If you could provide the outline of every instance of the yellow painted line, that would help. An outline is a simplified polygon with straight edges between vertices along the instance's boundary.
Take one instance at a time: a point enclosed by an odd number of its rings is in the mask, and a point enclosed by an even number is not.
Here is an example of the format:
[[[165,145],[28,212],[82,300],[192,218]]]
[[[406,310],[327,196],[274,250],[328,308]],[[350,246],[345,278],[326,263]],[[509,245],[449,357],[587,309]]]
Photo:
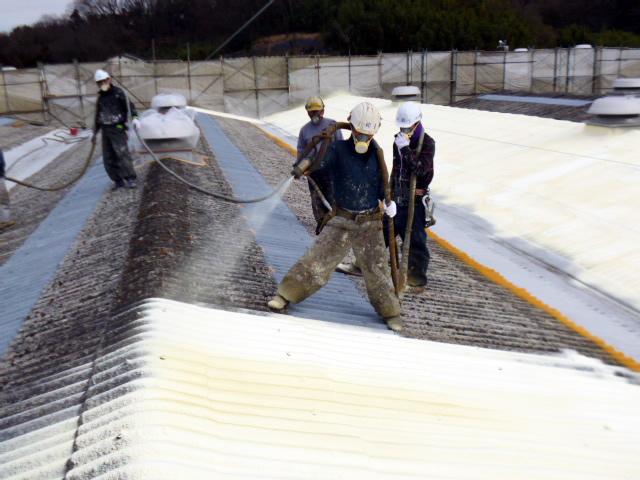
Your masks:
[[[445,249],[451,252],[462,261],[473,268],[492,281],[506,288],[529,303],[549,314],[558,321],[576,332],[592,341],[624,366],[634,371],[640,372],[640,363],[629,357],[608,344],[603,340],[587,331],[586,329],[576,324],[570,320],[559,311],[547,305],[526,290],[511,283],[496,271],[485,266],[476,261],[464,252],[458,249],[445,240],[435,234],[431,231],[428,231],[429,236]],[[255,124],[253,125],[260,130],[279,145],[291,150],[294,154],[298,151],[284,142],[277,137],[267,132]]]
[[[273,140],[278,145],[287,149],[293,153],[295,155],[297,155],[297,149],[294,148],[279,138],[269,133],[257,125],[253,124],[251,125],[253,125],[258,129],[263,132],[263,134],[267,136]]]
[[[547,305],[526,290],[513,284],[504,278],[500,273],[481,264],[462,251],[458,249],[445,240],[435,234],[430,230],[428,234],[430,238],[434,240],[445,249],[451,252],[462,261],[476,270],[484,276],[496,283],[504,287],[536,307],[544,311],[569,328],[592,341],[623,365],[632,370],[640,372],[640,363],[629,357],[623,353],[618,351],[600,338],[595,336],[582,327],[576,324],[570,320],[559,311]]]

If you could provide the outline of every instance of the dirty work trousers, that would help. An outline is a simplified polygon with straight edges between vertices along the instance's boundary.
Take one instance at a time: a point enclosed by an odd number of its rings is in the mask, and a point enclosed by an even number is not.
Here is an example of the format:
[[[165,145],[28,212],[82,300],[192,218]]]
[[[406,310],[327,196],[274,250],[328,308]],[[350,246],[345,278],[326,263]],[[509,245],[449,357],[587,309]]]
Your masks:
[[[106,126],[102,127],[102,141],[103,159],[105,170],[112,181],[116,182],[122,180],[136,179],[137,178],[133,165],[132,159],[127,142],[127,136],[125,130],[114,126]]]
[[[10,197],[6,185],[5,178],[2,176],[0,176],[0,224],[6,223],[11,221]]]
[[[381,220],[367,222],[359,225],[352,221],[336,215],[326,226],[309,249],[287,273],[278,287],[278,293],[286,299],[294,303],[299,303],[327,284],[335,268],[352,248],[358,264],[361,268],[370,302],[378,314],[384,319],[401,314],[401,306],[395,294],[388,263],[388,254],[384,244]]]
[[[411,286],[422,286],[427,284],[427,271],[430,259],[430,253],[427,246],[426,219],[425,208],[421,198],[417,196],[415,200],[415,207],[409,248],[410,246],[407,274],[407,284]],[[394,222],[394,231],[404,242],[406,229],[408,221],[409,205],[397,205],[397,215],[393,218]],[[388,230],[386,222],[389,220],[385,217],[385,226],[384,230],[385,244],[388,245]]]
[[[1,148],[0,151],[0,224],[10,222],[11,220],[10,199],[5,180],[5,162],[3,153]]]

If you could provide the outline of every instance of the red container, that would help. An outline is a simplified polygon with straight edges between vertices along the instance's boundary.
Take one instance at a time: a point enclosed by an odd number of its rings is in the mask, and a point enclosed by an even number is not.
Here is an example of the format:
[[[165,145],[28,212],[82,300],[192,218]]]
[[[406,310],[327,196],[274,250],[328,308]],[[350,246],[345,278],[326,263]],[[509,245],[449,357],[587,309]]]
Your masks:
[[[78,129],[76,128],[70,128],[70,131],[71,135],[77,135],[78,133]]]

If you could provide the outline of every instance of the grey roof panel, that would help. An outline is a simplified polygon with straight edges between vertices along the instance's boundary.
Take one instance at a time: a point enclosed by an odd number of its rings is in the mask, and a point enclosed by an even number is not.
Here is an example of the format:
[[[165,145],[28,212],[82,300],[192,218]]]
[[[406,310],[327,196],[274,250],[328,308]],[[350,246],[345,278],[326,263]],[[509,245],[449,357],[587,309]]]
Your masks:
[[[70,246],[96,205],[109,181],[104,172],[101,157],[97,162],[53,210],[24,243],[0,269],[0,289],[3,293],[0,299],[0,354],[5,352],[28,315],[40,297],[42,291],[52,278]]]
[[[485,100],[505,101],[531,103],[547,104],[554,105],[574,106],[581,107],[592,103],[592,100],[584,100],[561,98],[535,97],[514,96],[502,95],[488,94],[486,95],[482,95],[477,98]]]

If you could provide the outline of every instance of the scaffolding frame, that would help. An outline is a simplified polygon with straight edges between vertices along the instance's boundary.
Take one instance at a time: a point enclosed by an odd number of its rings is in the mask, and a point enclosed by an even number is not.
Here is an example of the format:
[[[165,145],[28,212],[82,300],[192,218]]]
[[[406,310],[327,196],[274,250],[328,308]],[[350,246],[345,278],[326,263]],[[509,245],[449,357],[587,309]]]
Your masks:
[[[92,74],[98,67],[107,70],[117,84],[124,88],[140,109],[149,108],[152,97],[159,93],[183,93],[189,105],[258,118],[301,104],[311,95],[329,96],[340,90],[367,97],[389,98],[395,86],[413,85],[421,89],[423,103],[450,104],[476,95],[498,91],[523,91],[529,93],[564,93],[601,96],[611,90],[613,80],[619,77],[640,77],[640,49],[598,47],[594,48],[552,49],[520,51],[471,51],[383,53],[367,56],[302,56],[223,58],[209,61],[117,61],[102,63],[74,63],[61,65],[38,65],[38,69],[16,70],[3,70],[0,79],[0,114],[42,123],[72,127],[91,127],[97,93]]]

